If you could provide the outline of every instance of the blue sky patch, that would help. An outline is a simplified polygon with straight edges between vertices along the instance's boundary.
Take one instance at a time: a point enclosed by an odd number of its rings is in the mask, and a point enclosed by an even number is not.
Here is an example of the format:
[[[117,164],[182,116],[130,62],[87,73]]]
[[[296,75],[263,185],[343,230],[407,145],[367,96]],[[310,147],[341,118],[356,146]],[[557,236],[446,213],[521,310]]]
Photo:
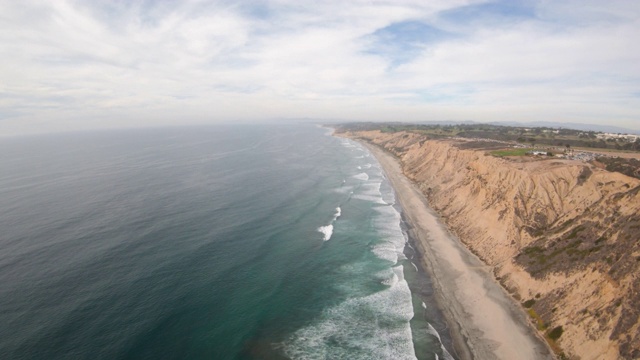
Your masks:
[[[535,8],[532,2],[518,1],[497,1],[460,7],[440,13],[441,19],[449,21],[453,23],[462,24],[478,22],[485,22],[500,23],[512,21],[521,21],[527,19],[536,19],[536,13]]]
[[[441,41],[454,37],[454,34],[442,30],[419,21],[406,21],[392,24],[386,27],[377,30],[371,34],[372,42],[367,52],[373,54],[383,56],[391,61],[392,66],[398,65],[409,61],[417,56],[429,46]]]

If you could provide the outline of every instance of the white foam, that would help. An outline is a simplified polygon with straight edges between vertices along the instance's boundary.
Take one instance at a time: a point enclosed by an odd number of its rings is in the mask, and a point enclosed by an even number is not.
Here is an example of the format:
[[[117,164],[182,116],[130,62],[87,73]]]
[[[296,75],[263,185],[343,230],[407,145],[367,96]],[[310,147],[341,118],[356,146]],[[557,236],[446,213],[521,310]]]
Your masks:
[[[405,280],[399,278],[387,289],[367,296],[351,298],[340,304],[323,312],[316,322],[295,332],[291,337],[284,342],[284,351],[288,357],[296,359],[368,359],[389,359],[412,360],[416,359],[409,322],[413,316],[410,291]],[[398,276],[394,268],[394,277]]]
[[[381,187],[382,183],[381,181],[378,181],[374,182],[369,182],[362,185],[361,184],[362,193],[366,195],[376,196],[380,198],[381,198]]]
[[[348,140],[345,140],[341,142],[341,145],[347,148],[357,148],[357,146],[353,143]]]
[[[359,164],[358,170],[371,169],[351,177],[361,181],[348,188],[353,198],[372,202],[375,213],[372,224],[377,235],[372,251],[377,256],[390,262],[386,270],[374,273],[374,279],[385,285],[383,290],[369,294],[370,289],[355,288],[348,282],[332,285],[351,296],[345,301],[322,312],[314,322],[298,330],[283,342],[283,349],[287,357],[295,359],[381,359],[416,359],[410,321],[414,317],[411,293],[404,277],[403,266],[398,264],[398,258],[405,257],[402,253],[405,241],[400,225],[400,214],[390,205],[384,202],[381,190],[381,186],[384,176],[381,170],[374,164],[372,159],[368,159],[366,165]],[[342,208],[337,206],[333,218],[327,225],[318,228],[326,242],[331,238],[336,220],[342,215]],[[340,272],[360,274],[368,269],[365,264],[353,263],[344,265],[338,268]],[[342,143],[346,147],[352,147],[350,143]],[[364,150],[366,157],[370,155]]]
[[[439,334],[431,324],[427,322],[428,328],[427,327],[427,332],[437,338],[439,343],[445,360],[455,360],[452,356],[446,349],[442,343],[441,338]]]
[[[357,194],[355,194],[353,198],[368,201],[379,204],[387,204],[383,199],[380,191],[381,185],[381,181],[377,181],[375,182],[371,181],[361,185]]]
[[[333,224],[341,215],[341,208],[337,207],[334,215],[331,221],[328,225],[324,226],[320,226],[317,230],[323,234],[323,240],[326,241],[330,240],[331,237],[333,233],[334,228]]]
[[[391,278],[385,279],[381,281],[381,284],[389,286],[392,286],[396,284],[398,280],[397,277],[398,276],[393,275]]]
[[[319,227],[317,230],[323,234],[323,239],[324,241],[328,241],[331,237],[333,233],[333,224],[329,224],[329,225]]]
[[[341,184],[341,187],[333,189],[332,192],[337,193],[345,193],[343,194],[349,193],[353,193],[353,187],[344,185],[345,184],[344,181],[342,186]]]
[[[373,249],[373,252],[378,258],[386,260],[392,263],[396,263],[398,259],[397,253],[395,247],[391,246],[387,244],[382,244],[380,245],[375,245]]]
[[[440,335],[439,334],[435,329],[430,323],[427,323],[428,327],[426,332],[434,336],[440,341],[441,341]]]
[[[395,194],[393,189],[389,184],[385,182],[384,185],[386,186],[380,188],[381,198],[387,203],[391,204],[395,204],[396,202]]]
[[[374,253],[379,257],[394,263],[398,261],[399,258],[406,258],[403,253],[406,240],[399,225],[401,220],[399,212],[391,205],[375,206],[375,210],[380,214],[374,218],[374,227],[377,233],[382,236],[382,240],[378,244],[374,246]]]
[[[365,181],[369,180],[369,175],[367,173],[363,172],[353,176],[353,178],[357,178],[356,179]]]

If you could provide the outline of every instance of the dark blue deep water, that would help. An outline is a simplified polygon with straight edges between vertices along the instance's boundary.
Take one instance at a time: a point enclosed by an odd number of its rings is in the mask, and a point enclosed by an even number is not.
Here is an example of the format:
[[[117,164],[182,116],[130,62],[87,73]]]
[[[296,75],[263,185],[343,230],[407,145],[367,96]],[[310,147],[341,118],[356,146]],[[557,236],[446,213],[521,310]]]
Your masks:
[[[428,304],[429,282],[403,254],[406,241],[394,195],[376,161],[360,144],[331,136],[327,129],[309,125],[222,126],[110,131],[0,139],[0,359],[415,359],[449,358],[435,329],[446,334],[432,304]]]

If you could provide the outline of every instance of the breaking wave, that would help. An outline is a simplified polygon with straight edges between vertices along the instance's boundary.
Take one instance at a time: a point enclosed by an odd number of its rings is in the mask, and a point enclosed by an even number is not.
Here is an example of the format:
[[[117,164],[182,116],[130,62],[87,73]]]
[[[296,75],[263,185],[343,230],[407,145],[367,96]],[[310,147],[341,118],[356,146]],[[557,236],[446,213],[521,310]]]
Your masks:
[[[337,207],[334,215],[333,218],[329,224],[324,226],[320,226],[317,230],[321,233],[323,234],[323,240],[326,241],[330,240],[331,237],[333,233],[334,227],[333,223],[340,217],[341,213],[341,208]]]
[[[351,298],[336,306],[325,311],[317,322],[295,332],[285,344],[285,354],[292,358],[317,359],[401,359],[416,359],[409,322],[413,316],[410,291],[407,283],[402,276],[402,266],[393,268],[394,273],[388,289],[367,296]]]

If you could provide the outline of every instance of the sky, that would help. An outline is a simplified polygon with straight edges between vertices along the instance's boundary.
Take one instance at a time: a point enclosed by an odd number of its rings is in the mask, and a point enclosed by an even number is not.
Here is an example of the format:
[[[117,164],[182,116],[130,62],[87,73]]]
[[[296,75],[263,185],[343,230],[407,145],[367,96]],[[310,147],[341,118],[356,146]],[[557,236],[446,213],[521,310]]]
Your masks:
[[[0,0],[0,135],[107,128],[304,119],[327,119],[375,121],[547,121],[613,125],[640,130],[640,2],[636,0],[538,0],[478,1],[474,0],[314,1],[290,0],[258,1],[130,1]]]

